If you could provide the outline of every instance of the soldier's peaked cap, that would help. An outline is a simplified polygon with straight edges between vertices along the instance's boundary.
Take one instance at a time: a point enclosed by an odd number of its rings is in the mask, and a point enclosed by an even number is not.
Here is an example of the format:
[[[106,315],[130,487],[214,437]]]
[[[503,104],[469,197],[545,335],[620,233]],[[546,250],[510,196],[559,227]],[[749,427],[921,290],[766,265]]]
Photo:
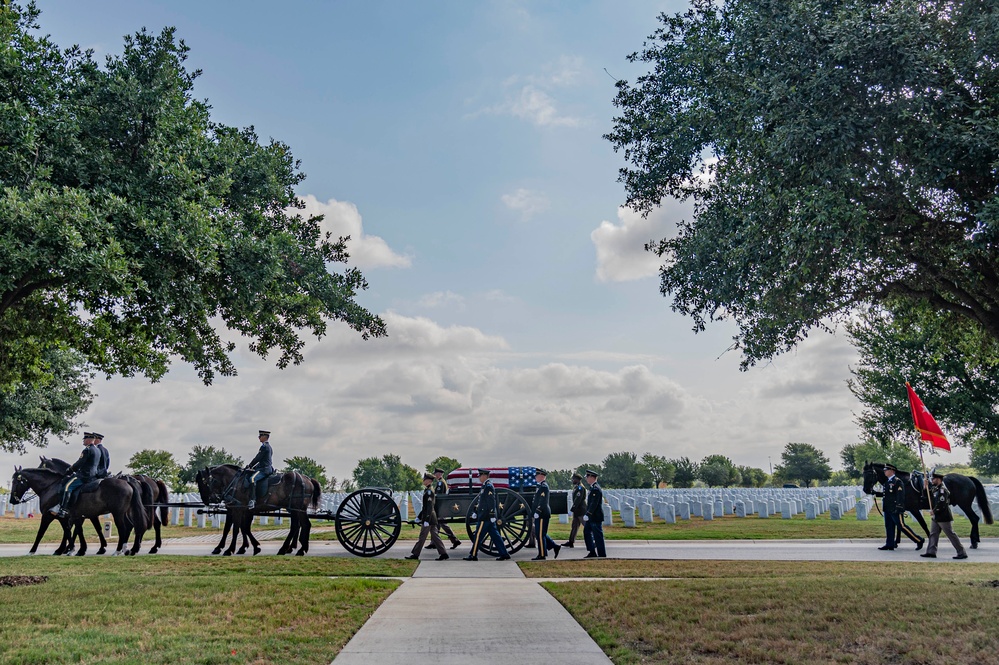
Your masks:
[[[931,476],[935,478],[939,478],[942,479],[944,478],[944,474],[936,469],[937,468],[933,468],[932,470],[931,468]]]
[[[95,432],[94,431],[91,435],[92,437],[97,439],[99,440],[103,440],[104,436],[105,435]]]
[[[438,467],[434,469],[433,473],[444,473],[444,470]]]
[[[92,438],[93,437],[93,433],[89,432],[84,432],[83,434],[83,438],[86,439]]]
[[[489,469],[481,468],[477,470],[480,476],[484,475],[488,476],[492,474],[491,473]]]
[[[259,430],[258,432],[258,436],[269,436],[272,432],[264,430]]]
[[[548,476],[548,472],[545,469],[541,468],[537,468],[536,471],[536,475]]]
[[[598,477],[600,475],[595,471],[590,469],[586,469],[585,475],[594,477]]]
[[[423,479],[426,480],[434,480],[434,476],[433,475],[429,473],[425,473],[423,476]]]
[[[886,463],[884,467],[886,471],[887,470],[898,471],[897,467],[893,464],[889,463]]]
[[[572,480],[582,480],[582,476],[578,473],[574,473],[572,476]]]

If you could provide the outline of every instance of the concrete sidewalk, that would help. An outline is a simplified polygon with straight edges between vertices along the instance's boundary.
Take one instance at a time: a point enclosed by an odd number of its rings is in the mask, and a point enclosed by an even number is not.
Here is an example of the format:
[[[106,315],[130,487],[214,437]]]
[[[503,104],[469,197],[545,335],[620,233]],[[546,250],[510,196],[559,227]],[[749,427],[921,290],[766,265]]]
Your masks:
[[[470,663],[505,663],[537,661],[552,665],[605,665],[612,662],[563,607],[535,581],[524,578],[515,562],[482,561],[478,562],[451,561],[441,562],[429,560],[421,563],[414,576],[389,596],[334,660],[335,665],[394,665],[411,660],[446,665],[466,665]]]

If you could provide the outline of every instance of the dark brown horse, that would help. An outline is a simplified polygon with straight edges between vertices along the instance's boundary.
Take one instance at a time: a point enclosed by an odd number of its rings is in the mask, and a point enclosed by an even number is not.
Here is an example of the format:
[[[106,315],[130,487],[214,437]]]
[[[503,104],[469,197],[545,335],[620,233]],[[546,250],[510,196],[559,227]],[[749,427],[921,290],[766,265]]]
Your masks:
[[[960,474],[951,473],[944,476],[944,482],[950,491],[950,504],[961,508],[971,523],[971,548],[976,549],[980,541],[978,524],[980,519],[973,507],[976,499],[986,524],[993,524],[993,517],[984,487],[977,478]],[[898,471],[897,475],[904,484],[905,490],[904,498],[906,511],[910,512],[917,520],[925,532],[929,535],[928,529],[920,511],[930,509],[926,490],[921,487],[913,487],[910,472]],[[887,480],[884,470],[884,463],[876,462],[866,462],[863,471],[864,484],[863,491],[867,494],[873,494],[874,485],[878,483],[884,484]]]
[[[34,543],[28,554],[34,555],[41,540],[52,521],[58,519],[47,509],[41,509],[41,519]],[[40,456],[40,468],[53,470],[65,474],[70,465],[60,459],[50,459],[44,456]],[[100,547],[97,554],[101,555],[105,553],[107,544],[100,521],[96,516],[90,519],[100,541]],[[74,545],[76,534],[74,533],[72,540],[67,543],[64,538],[58,550],[61,554],[72,554],[75,549]]]
[[[213,473],[214,470],[221,467],[207,467],[198,471],[196,475],[196,481],[202,501],[207,506],[219,505],[224,503],[223,495],[228,484],[221,479],[229,474]],[[234,524],[232,513],[227,507],[226,511],[222,538],[213,550],[211,554],[220,554],[225,547],[227,539]],[[249,546],[247,532],[243,531],[243,543],[237,554],[243,554]],[[259,554],[261,550],[258,542],[254,537],[253,541],[254,555]],[[233,546],[241,529],[236,529],[232,534]],[[221,465],[232,467],[234,476],[240,471],[241,467],[230,465]],[[252,538],[252,534],[248,537]]]
[[[279,555],[289,554],[299,542],[301,544],[295,555],[302,556],[308,552],[311,522],[307,512],[310,506],[316,509],[321,498],[321,490],[313,480],[299,473],[290,471],[279,474],[277,481],[269,484],[266,494],[253,511],[246,508],[251,496],[240,467],[232,465],[221,465],[206,470],[208,478],[207,484],[211,492],[224,487],[221,493],[235,529],[245,534],[254,544],[256,554],[259,550],[258,544],[251,532],[253,515],[287,509],[291,519],[289,533],[278,552]],[[235,535],[224,555],[231,555],[235,549]]]
[[[126,531],[134,527],[136,535],[132,549],[123,553],[133,555],[138,553],[145,530],[145,510],[142,504],[139,488],[122,479],[108,478],[99,482],[94,490],[81,493],[75,504],[70,508],[70,517],[62,521],[65,542],[69,542],[71,525],[82,525],[82,520],[110,513],[118,530],[119,540],[117,553],[122,551],[127,543]],[[39,498],[40,509],[46,512],[60,502],[65,478],[63,474],[47,469],[24,469],[16,466],[11,485],[11,499],[15,502],[21,501],[28,490],[34,491]],[[82,536],[82,528],[77,527],[81,538],[77,557],[86,554],[86,542]],[[63,554],[60,549],[55,554]]]

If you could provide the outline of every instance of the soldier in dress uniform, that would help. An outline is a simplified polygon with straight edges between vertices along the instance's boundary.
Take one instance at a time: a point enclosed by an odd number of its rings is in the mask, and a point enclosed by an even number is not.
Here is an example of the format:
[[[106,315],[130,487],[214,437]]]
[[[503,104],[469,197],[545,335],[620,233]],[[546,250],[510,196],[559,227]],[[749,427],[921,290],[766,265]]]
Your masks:
[[[583,516],[586,512],[587,490],[582,484],[582,476],[575,472],[572,477],[573,486],[572,493],[572,503],[570,509],[572,516],[571,528],[569,538],[566,542],[562,544],[562,547],[574,548],[574,542],[579,528],[583,523]]]
[[[541,468],[537,468],[535,477],[537,485],[532,504],[534,522],[535,538],[538,549],[538,555],[531,560],[546,560],[548,550],[554,551],[554,558],[557,559],[561,546],[555,543],[548,535],[548,529],[551,517],[550,500],[550,490],[546,481],[547,471]]]
[[[496,499],[495,488],[490,479],[490,470],[479,468],[479,477],[482,483],[478,498],[477,512],[471,514],[471,518],[478,522],[470,556],[463,557],[466,561],[476,561],[483,530],[487,531],[495,547],[501,555],[496,559],[500,562],[511,558],[506,548],[501,535],[496,525]]]
[[[883,484],[883,511],[886,533],[886,544],[878,549],[883,550],[895,550],[901,535],[901,526],[899,513],[904,511],[904,485],[896,475],[897,469],[893,464],[887,463],[884,468],[886,480]]]
[[[434,480],[433,487],[435,496],[445,496],[450,493],[448,484],[444,478],[444,470],[440,468],[434,468]],[[456,536],[454,532],[444,520],[438,518],[438,533],[443,532],[447,535],[451,543],[452,550],[459,546],[461,542]]]
[[[437,549],[439,556],[437,560],[441,561],[449,558],[438,532],[438,519],[435,508],[435,494],[432,484],[434,480],[434,476],[426,472],[423,477],[424,493],[423,491],[422,507],[417,519],[421,524],[421,530],[416,544],[407,559],[418,560],[420,553],[429,535],[433,547]]]
[[[940,533],[944,532],[958,553],[953,559],[967,559],[968,555],[959,538],[955,533],[952,526],[953,516],[950,505],[950,492],[944,482],[943,474],[939,473],[934,469],[931,474],[932,479],[929,485],[932,509],[932,521],[927,552],[920,556],[927,558],[936,558]]]
[[[255,506],[258,494],[257,487],[260,482],[265,480],[274,472],[273,463],[273,453],[271,445],[269,442],[270,431],[258,430],[258,439],[260,443],[260,447],[256,455],[246,468],[253,471],[250,477],[250,499],[246,508],[253,510]]]
[[[109,453],[103,444],[104,435],[99,433],[91,433],[96,442],[95,446],[100,454],[100,460],[97,473],[96,478],[101,479],[109,477],[110,473],[109,472],[110,458]]]
[[[100,459],[100,453],[93,445],[96,440],[91,433],[84,433],[84,448],[78,460],[68,469],[63,488],[63,493],[60,505],[50,509],[51,513],[60,519],[68,516],[69,505],[74,491],[79,487],[95,479]]]
[[[598,478],[597,472],[592,470],[586,470],[586,480],[589,485],[589,492],[585,514],[583,515],[584,527],[584,539],[588,552],[584,558],[606,557],[606,553],[602,526],[604,519],[602,490],[597,482]]]

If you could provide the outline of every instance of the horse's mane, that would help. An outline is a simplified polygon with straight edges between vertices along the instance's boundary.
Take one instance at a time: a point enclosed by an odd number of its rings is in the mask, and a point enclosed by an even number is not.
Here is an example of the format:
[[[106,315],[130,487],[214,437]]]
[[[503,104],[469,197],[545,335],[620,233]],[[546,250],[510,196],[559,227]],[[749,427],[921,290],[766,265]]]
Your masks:
[[[65,474],[61,472],[56,471],[49,469],[39,468],[24,468],[20,469],[19,473],[28,472],[32,472],[44,475],[57,477],[62,478]]]
[[[211,468],[226,468],[233,471],[241,471],[243,467],[237,465],[231,464],[221,464]]]

